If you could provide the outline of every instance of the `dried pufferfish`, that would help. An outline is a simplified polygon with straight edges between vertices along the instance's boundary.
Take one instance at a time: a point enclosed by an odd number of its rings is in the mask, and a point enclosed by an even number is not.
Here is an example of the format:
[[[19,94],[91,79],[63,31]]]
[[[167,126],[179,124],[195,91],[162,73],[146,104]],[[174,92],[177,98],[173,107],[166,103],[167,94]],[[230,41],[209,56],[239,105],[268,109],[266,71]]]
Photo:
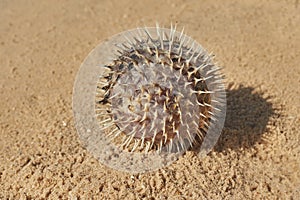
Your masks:
[[[216,93],[221,93],[224,89],[219,68],[212,63],[210,55],[197,43],[183,33],[175,35],[176,29],[172,27],[167,33],[165,29],[157,27],[156,35],[151,35],[146,28],[138,30],[147,34],[146,38],[135,36],[130,39],[126,38],[126,43],[118,44],[119,49],[117,54],[110,64],[105,65],[105,71],[98,79],[96,95],[96,114],[102,131],[105,131],[115,144],[131,152],[148,152],[153,150],[171,152],[179,152],[184,151],[198,143],[201,143],[211,125],[218,122],[215,116],[222,111],[217,105],[224,106],[224,101],[211,97]],[[212,89],[208,88],[208,81]]]

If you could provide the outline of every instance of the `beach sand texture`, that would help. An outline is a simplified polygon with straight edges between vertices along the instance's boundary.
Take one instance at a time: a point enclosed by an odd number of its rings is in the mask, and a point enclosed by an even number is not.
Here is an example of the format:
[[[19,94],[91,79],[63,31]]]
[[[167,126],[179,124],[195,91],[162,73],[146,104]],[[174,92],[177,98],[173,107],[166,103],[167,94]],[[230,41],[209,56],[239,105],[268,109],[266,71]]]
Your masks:
[[[250,0],[244,1],[170,0],[163,3],[159,1],[98,1],[94,0],[82,1],[30,1],[0,0],[0,7],[0,135],[0,199],[171,199],[300,199],[300,52],[300,6],[297,0],[285,1]],[[142,26],[155,26],[156,21],[166,27],[177,22],[180,27],[185,27],[186,33],[197,41],[209,51],[213,51],[226,77],[227,103],[227,114],[224,128],[218,143],[210,154],[203,159],[199,159],[194,152],[189,151],[170,166],[151,173],[133,175],[113,170],[99,163],[81,144],[74,125],[72,109],[72,91],[75,78],[80,65],[91,50],[102,41],[119,32]]]

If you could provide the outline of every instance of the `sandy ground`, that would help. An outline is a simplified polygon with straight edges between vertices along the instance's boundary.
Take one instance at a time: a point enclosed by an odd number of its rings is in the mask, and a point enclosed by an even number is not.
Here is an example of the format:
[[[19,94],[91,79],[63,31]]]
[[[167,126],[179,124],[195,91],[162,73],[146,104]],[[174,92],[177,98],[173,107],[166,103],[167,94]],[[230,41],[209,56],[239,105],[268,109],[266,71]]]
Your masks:
[[[63,1],[28,1],[0,0],[0,7],[0,92],[0,199],[91,199],[192,199],[300,199],[300,97],[299,89],[300,77],[300,7],[298,0],[286,1],[262,1],[258,0],[238,1],[168,1],[164,4],[159,1]],[[186,28],[188,34],[217,56],[216,60],[224,69],[228,99],[228,111],[224,130],[216,148],[204,159],[200,161],[193,152],[188,152],[169,167],[147,174],[132,175],[112,170],[101,164],[88,152],[83,148],[74,127],[72,109],[72,89],[76,74],[82,61],[93,48],[106,38],[121,31],[145,25],[154,26],[156,21],[165,26],[175,22]]]

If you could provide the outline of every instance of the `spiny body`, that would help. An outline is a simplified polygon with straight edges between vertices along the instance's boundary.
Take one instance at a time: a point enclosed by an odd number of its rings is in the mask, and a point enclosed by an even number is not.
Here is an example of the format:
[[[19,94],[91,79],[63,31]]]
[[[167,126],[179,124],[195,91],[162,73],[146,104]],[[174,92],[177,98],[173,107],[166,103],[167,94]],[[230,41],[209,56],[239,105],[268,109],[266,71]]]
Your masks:
[[[219,68],[214,65],[211,60],[211,56],[204,51],[201,46],[194,42],[189,46],[185,45],[192,39],[184,35],[183,30],[179,36],[175,36],[176,29],[171,28],[169,32],[157,27],[157,32],[156,36],[151,35],[146,28],[141,30],[146,34],[146,38],[133,37],[132,39],[127,39],[128,43],[119,45],[120,49],[116,57],[111,64],[106,65],[107,72],[99,78],[98,87],[98,98],[96,104],[96,109],[100,124],[103,126],[102,130],[109,129],[110,131],[109,136],[115,139],[123,135],[123,140],[119,142],[121,146],[131,151],[142,150],[148,151],[155,149],[160,153],[164,147],[169,152],[185,150],[194,145],[196,141],[201,142],[211,122],[214,118],[214,112],[218,109],[211,106],[211,94],[218,91],[210,91],[206,83],[210,78],[214,80],[209,84],[218,84],[221,77],[219,73]]]

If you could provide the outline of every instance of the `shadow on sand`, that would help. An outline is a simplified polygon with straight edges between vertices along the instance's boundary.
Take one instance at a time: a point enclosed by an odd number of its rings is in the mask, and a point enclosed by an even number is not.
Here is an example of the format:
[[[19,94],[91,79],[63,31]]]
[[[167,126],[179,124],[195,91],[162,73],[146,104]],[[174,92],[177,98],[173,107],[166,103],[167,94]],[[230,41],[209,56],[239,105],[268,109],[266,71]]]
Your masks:
[[[221,152],[227,149],[238,150],[242,147],[244,148],[248,148],[252,146],[256,143],[261,143],[261,137],[265,131],[269,120],[270,120],[271,116],[275,114],[272,103],[267,100],[270,98],[263,98],[263,93],[254,92],[254,88],[249,87],[245,87],[241,85],[236,89],[231,89],[227,90],[227,111],[226,115],[225,124],[221,135],[215,147],[214,146],[214,151]]]

